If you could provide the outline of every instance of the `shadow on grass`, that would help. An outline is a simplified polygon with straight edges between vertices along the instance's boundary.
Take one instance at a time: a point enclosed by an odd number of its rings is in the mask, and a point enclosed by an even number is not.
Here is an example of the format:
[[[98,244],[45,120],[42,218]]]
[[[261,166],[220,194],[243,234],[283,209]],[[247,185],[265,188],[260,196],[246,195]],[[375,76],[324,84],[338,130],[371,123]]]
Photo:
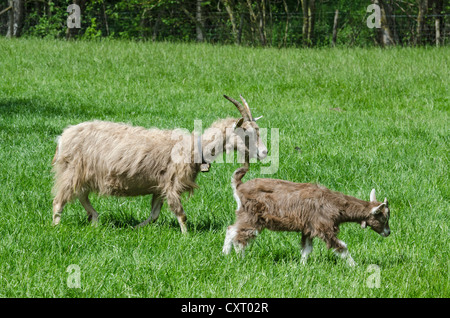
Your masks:
[[[222,223],[217,222],[214,220],[209,219],[205,219],[195,222],[189,222],[189,217],[188,219],[188,223],[187,228],[188,226],[188,231],[196,232],[200,233],[205,232],[211,232],[211,231],[215,232],[219,232],[223,230],[224,228],[224,224]]]
[[[73,111],[65,107],[61,107],[61,105],[56,106],[48,102],[46,102],[38,98],[32,97],[34,98],[0,98],[0,114],[3,116],[10,116],[15,114],[30,115],[39,115],[47,117],[52,117],[73,115]]]
[[[69,97],[63,98],[59,101],[52,101],[44,100],[39,97],[34,96],[29,98],[0,98],[0,116],[6,117],[16,115],[16,114],[23,115],[39,116],[47,118],[61,117],[64,118],[102,118],[106,116],[113,116],[115,113],[112,108],[98,107],[98,105],[88,105],[81,103],[75,99]]]
[[[133,228],[142,222],[143,220],[138,219],[134,216],[130,215],[124,215],[121,213],[108,212],[99,217],[101,218],[100,224],[102,225],[106,225],[110,226],[114,228]]]
[[[402,254],[394,255],[362,255],[356,256],[349,251],[356,263],[356,267],[363,268],[367,268],[372,265],[376,265],[382,268],[391,268],[397,266],[402,266],[405,264],[409,264],[413,261],[412,258],[407,255]],[[262,258],[269,258],[276,264],[282,264],[286,262],[296,263],[300,266],[303,265],[301,255],[301,250],[299,246],[298,250],[295,249],[267,248],[263,251],[259,250],[265,247],[259,246],[252,246],[251,249]],[[317,249],[315,254],[310,255],[306,264],[319,264],[323,265],[327,264],[333,266],[346,266],[351,268],[347,263],[347,261],[334,254],[331,250],[323,250],[321,251]]]
[[[145,218],[138,218],[131,214],[126,213],[122,211],[105,211],[102,213],[99,212],[100,226],[110,226],[114,228],[126,228],[139,229],[135,227],[145,220]],[[188,215],[187,224],[188,233],[199,233],[215,231],[222,231],[223,225],[208,219],[197,222],[190,222]],[[178,221],[174,216],[169,218],[165,217],[159,219],[152,223],[148,223],[145,227],[150,227],[154,226],[167,227],[173,229],[177,229],[181,231]],[[85,220],[81,221],[82,224],[90,224],[86,216]]]

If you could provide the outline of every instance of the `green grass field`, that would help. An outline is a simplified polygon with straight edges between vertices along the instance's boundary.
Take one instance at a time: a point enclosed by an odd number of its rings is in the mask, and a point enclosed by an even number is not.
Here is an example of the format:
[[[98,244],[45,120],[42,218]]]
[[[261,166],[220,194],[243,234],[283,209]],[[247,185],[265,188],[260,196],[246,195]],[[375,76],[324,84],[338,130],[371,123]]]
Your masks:
[[[120,42],[72,42],[28,39],[0,40],[0,297],[450,297],[449,250],[450,199],[449,172],[450,48],[344,49],[268,49],[186,44]],[[249,247],[243,259],[234,254],[225,257],[221,253],[226,227],[234,222],[235,203],[229,179],[239,163],[213,164],[210,172],[198,176],[197,183],[200,187],[191,198],[182,197],[188,220],[188,235],[182,235],[175,217],[165,203],[157,223],[135,231],[132,226],[149,216],[150,197],[123,198],[91,196],[91,201],[100,214],[98,227],[91,227],[79,201],[66,205],[59,227],[52,227],[51,164],[55,149],[55,139],[67,125],[95,119],[129,123],[146,127],[194,129],[194,119],[202,119],[204,129],[219,117],[238,116],[236,108],[222,97],[223,93],[236,98],[241,94],[245,96],[255,116],[265,115],[258,123],[263,128],[279,128],[279,168],[275,174],[261,175],[262,163],[254,164],[246,178],[269,177],[301,182],[317,182],[329,188],[367,200],[371,189],[376,187],[378,199],[388,198],[391,210],[391,235],[385,239],[369,229],[362,230],[358,224],[342,224],[339,238],[345,242],[358,266],[352,268],[338,258],[318,239],[314,240],[314,249],[306,266],[300,263],[300,234],[264,231]],[[71,264],[79,267],[80,288],[70,288],[74,273],[67,269]]]

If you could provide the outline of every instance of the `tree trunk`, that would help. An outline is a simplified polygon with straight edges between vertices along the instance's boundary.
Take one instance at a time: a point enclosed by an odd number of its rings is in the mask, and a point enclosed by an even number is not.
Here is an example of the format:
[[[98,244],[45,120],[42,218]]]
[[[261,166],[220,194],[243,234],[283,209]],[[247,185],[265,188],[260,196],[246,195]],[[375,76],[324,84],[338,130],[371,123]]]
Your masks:
[[[335,12],[333,27],[332,40],[332,46],[334,47],[336,46],[337,38],[337,29],[338,21],[339,11],[337,8]]]
[[[423,38],[423,33],[425,21],[425,16],[428,6],[428,0],[418,0],[418,9],[417,24],[415,41],[415,45],[421,45],[423,41],[422,36]]]
[[[162,10],[158,10],[158,14],[153,28],[152,36],[152,40],[154,43],[157,39],[158,34],[159,30],[160,22],[161,22]]]
[[[442,21],[443,1],[444,0],[435,0],[434,3],[433,9],[433,13],[435,17],[435,43],[438,48],[442,43],[441,35]]]
[[[301,0],[302,8],[302,14],[303,18],[302,29],[303,45],[308,45],[307,36],[308,32],[309,33],[308,29],[309,25],[308,20],[308,0]]]
[[[260,40],[261,45],[264,46],[266,45],[266,38],[264,32],[264,18],[265,14],[261,11],[263,10],[258,2],[256,2],[258,10],[258,16],[257,16],[254,11],[252,6],[252,2],[251,0],[247,0],[247,6],[249,11],[252,24],[253,25],[258,29]],[[259,21],[258,23],[258,17],[259,15]]]
[[[110,35],[108,21],[106,13],[105,3],[103,0],[102,4],[103,14],[105,23],[106,33],[108,37]],[[144,9],[143,18],[145,15],[145,11]],[[143,22],[142,20],[141,22]]]
[[[441,19],[437,18],[435,20],[435,43],[438,48],[441,44],[440,24],[440,20]]]
[[[204,34],[205,34],[201,19],[198,18],[199,2],[201,5],[201,0],[197,0],[196,3],[197,4],[196,9],[196,14],[195,16],[191,14],[187,8],[183,5],[181,5],[181,8],[188,18],[196,25],[197,35],[197,41],[203,41],[204,39]],[[200,12],[200,16],[201,18],[201,14]],[[201,6],[200,9],[201,11]]]
[[[13,8],[9,10],[8,19],[8,24],[7,37],[20,37],[22,32],[23,25],[25,12],[25,0],[9,0],[9,5]]]
[[[236,25],[236,21],[235,14],[233,10],[233,6],[231,1],[229,0],[223,0],[225,7],[230,19],[230,21],[232,28],[232,32],[233,38],[235,43],[238,44],[240,43],[239,36]]]
[[[282,45],[286,46],[287,44],[287,39],[289,27],[289,13],[287,4],[285,0],[283,0],[284,9],[286,14],[286,23],[284,35]]]
[[[315,8],[315,0],[301,0],[302,8],[303,20],[302,31],[303,41],[303,45],[308,46],[312,46],[312,41],[314,32]]]
[[[378,42],[383,46],[387,46],[394,45],[398,43],[398,37],[395,31],[395,25],[392,12],[392,9],[389,3],[385,0],[372,0],[372,2],[380,7],[380,23],[381,27],[378,30],[378,38],[379,36]]]
[[[14,2],[13,0],[9,0],[8,3],[10,8],[11,8],[8,13],[8,27],[6,36],[9,37],[13,37],[14,23]]]
[[[197,41],[199,42],[203,42],[204,40],[204,32],[203,34],[204,26],[204,22],[202,16],[202,0],[197,0],[196,3],[196,27]]]
[[[256,1],[258,11],[259,21],[259,25],[260,41],[262,46],[266,46],[267,41],[267,37],[265,29],[265,21],[266,13],[265,4],[265,0],[261,0],[261,6],[258,1],[257,3]]]
[[[239,27],[237,35],[237,44],[239,45],[241,44],[242,34],[244,22],[244,16],[245,15],[241,14]]]
[[[309,17],[308,21],[309,25],[308,30],[308,41],[312,46],[312,41],[314,32],[315,20],[315,0],[309,0],[308,17]]]

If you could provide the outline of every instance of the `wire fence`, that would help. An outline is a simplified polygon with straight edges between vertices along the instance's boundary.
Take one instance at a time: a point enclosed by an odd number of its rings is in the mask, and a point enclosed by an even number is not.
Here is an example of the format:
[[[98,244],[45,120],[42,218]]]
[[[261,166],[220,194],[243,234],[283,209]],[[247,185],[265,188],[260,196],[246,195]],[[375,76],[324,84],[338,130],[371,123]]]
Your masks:
[[[182,10],[107,10],[100,5],[96,7],[91,7],[89,13],[80,13],[81,28],[69,28],[67,20],[69,14],[64,7],[54,8],[52,14],[43,10],[35,10],[24,19],[22,35],[27,36],[62,38],[76,38],[91,39],[104,37],[154,41],[199,41],[226,44],[236,43],[241,45],[282,47],[305,46],[304,17],[301,12],[286,13],[282,12],[271,12],[265,17],[263,29],[260,21],[255,21],[248,11],[237,17],[234,29],[230,21],[230,15],[224,11],[208,11],[200,17],[187,13]],[[376,28],[369,28],[367,22],[369,13],[348,11],[339,11],[336,17],[336,11],[316,11],[314,29],[308,46],[361,46],[380,45],[380,30]],[[406,46],[421,44],[430,45],[450,45],[450,14],[425,14],[423,26],[420,32],[420,44],[418,40],[418,17],[407,14],[388,15],[387,17],[391,22],[391,30],[396,44]],[[0,35],[6,36],[11,26],[7,11],[0,14]],[[4,5],[0,7],[1,12],[8,8]]]

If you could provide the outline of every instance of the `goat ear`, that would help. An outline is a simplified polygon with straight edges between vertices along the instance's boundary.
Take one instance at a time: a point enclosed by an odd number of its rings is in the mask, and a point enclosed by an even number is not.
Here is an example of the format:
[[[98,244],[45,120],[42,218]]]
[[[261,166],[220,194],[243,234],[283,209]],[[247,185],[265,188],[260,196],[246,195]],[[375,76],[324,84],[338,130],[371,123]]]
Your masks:
[[[379,206],[375,207],[371,210],[371,214],[375,215],[381,212],[382,212],[382,210],[386,205],[386,203],[381,203]]]
[[[365,229],[367,225],[366,221],[362,221],[361,224],[361,228]]]
[[[255,120],[255,122],[263,117],[264,116],[260,116],[258,117],[253,119],[254,122]]]
[[[388,201],[386,197],[385,198],[383,203],[387,206],[386,207],[390,206],[388,204]]]
[[[370,194],[370,202],[374,202],[378,201],[376,199],[375,189],[372,189],[371,193]]]
[[[240,118],[238,121],[233,124],[233,130],[237,128],[241,127],[244,121],[244,118]]]

